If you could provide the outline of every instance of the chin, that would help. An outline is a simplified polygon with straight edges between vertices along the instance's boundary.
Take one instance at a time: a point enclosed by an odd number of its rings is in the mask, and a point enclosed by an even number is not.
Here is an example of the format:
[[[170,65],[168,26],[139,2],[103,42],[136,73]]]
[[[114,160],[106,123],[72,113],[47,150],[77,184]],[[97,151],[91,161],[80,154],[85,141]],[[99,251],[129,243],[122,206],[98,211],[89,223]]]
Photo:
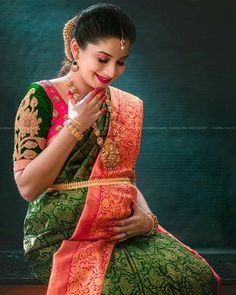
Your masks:
[[[109,86],[110,82],[109,84],[104,84],[100,82],[96,82],[98,83],[94,83],[94,88],[107,88],[105,87]]]

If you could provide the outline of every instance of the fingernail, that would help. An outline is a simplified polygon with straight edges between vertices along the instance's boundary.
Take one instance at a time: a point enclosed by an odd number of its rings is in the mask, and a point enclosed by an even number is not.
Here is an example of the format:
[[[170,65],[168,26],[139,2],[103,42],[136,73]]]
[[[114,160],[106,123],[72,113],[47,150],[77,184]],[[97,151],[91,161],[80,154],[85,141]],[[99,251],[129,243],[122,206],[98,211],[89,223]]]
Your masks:
[[[104,88],[96,88],[95,93],[96,94],[97,94]]]
[[[103,114],[107,111],[106,110],[104,107],[101,111],[102,115]]]
[[[105,101],[107,98],[104,94],[101,98],[102,101]]]

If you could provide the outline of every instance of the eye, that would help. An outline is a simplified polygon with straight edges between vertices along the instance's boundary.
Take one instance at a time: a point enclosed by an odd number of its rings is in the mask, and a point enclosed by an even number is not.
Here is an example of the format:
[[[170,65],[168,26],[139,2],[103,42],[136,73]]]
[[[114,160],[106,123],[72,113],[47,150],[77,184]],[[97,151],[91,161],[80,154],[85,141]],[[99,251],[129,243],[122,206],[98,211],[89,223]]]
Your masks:
[[[125,65],[125,62],[117,61],[118,64],[122,66]]]
[[[105,59],[98,58],[98,61],[101,63],[107,63],[109,61],[107,60],[103,60]]]

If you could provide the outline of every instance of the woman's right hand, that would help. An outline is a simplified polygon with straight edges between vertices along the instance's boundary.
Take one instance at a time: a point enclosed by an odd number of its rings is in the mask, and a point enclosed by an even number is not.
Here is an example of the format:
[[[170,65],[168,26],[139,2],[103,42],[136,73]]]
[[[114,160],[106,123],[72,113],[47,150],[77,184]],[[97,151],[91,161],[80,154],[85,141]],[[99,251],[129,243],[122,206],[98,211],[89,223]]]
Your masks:
[[[83,99],[76,103],[72,100],[69,100],[68,107],[68,118],[72,118],[72,124],[74,119],[76,121],[81,125],[79,126],[75,126],[82,132],[91,127],[94,123],[99,117],[102,114],[107,110],[104,109],[100,110],[101,104],[105,101],[106,97],[105,92],[105,88],[96,88],[89,92]]]

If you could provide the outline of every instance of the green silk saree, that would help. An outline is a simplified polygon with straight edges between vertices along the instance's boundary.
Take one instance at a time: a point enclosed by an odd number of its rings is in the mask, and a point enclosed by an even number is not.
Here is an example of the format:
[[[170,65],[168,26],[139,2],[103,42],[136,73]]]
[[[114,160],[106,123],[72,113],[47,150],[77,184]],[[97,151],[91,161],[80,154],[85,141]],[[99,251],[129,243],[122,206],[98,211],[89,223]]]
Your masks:
[[[109,234],[106,230],[106,221],[112,218],[123,218],[131,215],[131,203],[136,200],[137,192],[134,185],[115,185],[99,186],[94,188],[84,187],[78,189],[46,191],[29,204],[24,227],[24,244],[25,254],[37,278],[49,286],[48,294],[75,294],[101,294],[106,295],[135,294],[182,295],[189,294],[204,295],[218,294],[220,280],[218,276],[200,255],[195,251],[184,245],[160,226],[154,236],[150,237],[139,236],[131,238],[124,242],[111,245],[105,241]],[[116,121],[119,131],[121,163],[114,171],[104,171],[100,159],[100,149],[92,129],[88,130],[82,140],[78,142],[57,178],[56,184],[62,184],[68,182],[83,181],[105,177],[127,177],[134,182],[134,168],[139,149],[141,133],[142,115],[142,102],[132,95],[109,86],[112,100],[116,113]],[[61,122],[66,119],[67,109],[53,85],[46,80],[30,86],[18,112],[16,123],[16,131],[15,163],[18,170],[25,166],[50,143],[53,138],[60,130]],[[108,111],[98,119],[97,125],[104,140],[110,135],[110,120]],[[30,114],[34,114],[34,119],[30,122],[35,125],[34,132],[29,135],[19,122],[23,117],[25,121]],[[68,278],[62,283],[58,285],[58,281],[63,281],[68,271]],[[98,255],[94,258],[92,254],[89,246]],[[70,255],[66,261],[62,258],[67,255],[70,249]],[[71,263],[77,252],[76,264]],[[88,271],[85,277],[79,269]],[[82,254],[86,254],[83,261]]]

